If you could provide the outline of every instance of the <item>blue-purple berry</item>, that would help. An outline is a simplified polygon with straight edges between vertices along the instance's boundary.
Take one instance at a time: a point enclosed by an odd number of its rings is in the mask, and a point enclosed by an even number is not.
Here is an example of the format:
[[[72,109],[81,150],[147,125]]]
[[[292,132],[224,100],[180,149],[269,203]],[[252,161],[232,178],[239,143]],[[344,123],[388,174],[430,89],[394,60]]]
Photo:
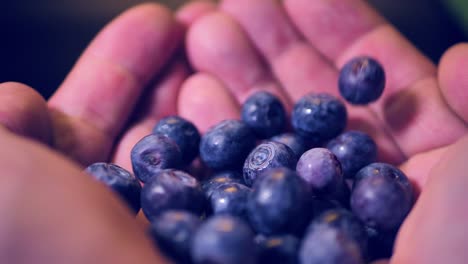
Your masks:
[[[340,135],[336,138],[332,140],[327,144],[327,148],[336,155],[341,164],[345,178],[353,178],[360,169],[376,161],[377,157],[377,146],[374,140],[368,134],[358,131],[349,131]]]
[[[242,107],[241,112],[242,121],[244,122],[253,130],[257,137],[261,139],[268,138],[281,133],[284,129],[286,124],[286,113],[282,104],[278,98],[269,92],[261,91],[253,94],[246,100]]]
[[[340,71],[338,85],[341,94],[349,103],[357,105],[365,105],[375,101],[382,95],[385,85],[386,78],[384,70],[380,63],[371,57],[364,56],[354,58],[345,64]]]
[[[99,162],[91,165],[86,168],[85,172],[91,175],[96,179],[109,187],[123,199],[127,204],[136,214],[140,209],[140,200],[141,186],[139,182],[130,172],[119,166],[115,164],[109,163]]]
[[[229,182],[231,183],[226,183],[219,186],[213,190],[208,198],[210,213],[217,214],[226,214],[234,216],[247,220],[247,198],[251,191],[251,189],[241,184],[233,182]]]
[[[284,133],[270,138],[270,141],[273,141],[285,144],[286,145],[294,152],[298,160],[302,154],[308,149],[308,143],[301,137],[296,134],[292,133]]]
[[[345,105],[338,99],[331,95],[323,93],[314,94],[313,92],[302,97],[295,105],[292,114],[292,125],[296,133],[314,145],[317,146],[337,136],[344,131],[347,123],[347,111]]]
[[[297,161],[296,155],[294,153],[289,147],[284,144],[272,141],[268,141],[257,146],[249,155],[245,161],[243,169],[243,174],[245,183],[249,186],[252,186],[262,172],[275,168],[285,167],[287,168],[294,169],[296,165]]]
[[[200,140],[201,137],[199,132],[195,125],[189,121],[181,117],[177,116],[170,116],[160,120],[153,129],[153,133],[157,134],[161,134],[166,136],[174,140],[179,147],[182,155],[182,160],[185,165],[189,165],[198,155]]]
[[[131,159],[133,171],[137,178],[144,183],[150,180],[155,174],[164,169],[178,169],[181,164],[182,158],[180,150],[175,141],[166,136],[162,135],[151,134],[146,136],[136,143],[136,144],[131,151]]]
[[[200,145],[200,155],[203,162],[210,168],[217,170],[225,170],[241,168],[246,157],[255,146],[255,136],[249,127],[241,121],[235,120],[225,120],[210,128],[202,137]]]
[[[149,221],[153,221],[160,214],[168,210],[186,210],[200,216],[204,212],[206,205],[206,199],[197,180],[187,173],[180,171],[167,169],[169,170],[162,170],[143,186],[141,194],[141,203],[143,211]]]
[[[191,250],[192,258],[195,264],[255,264],[258,260],[258,254],[254,239],[254,234],[247,224],[238,218],[226,215],[218,215],[207,219],[199,228],[195,234]]]
[[[299,239],[297,237],[290,235],[279,235],[277,236],[273,236],[262,239],[259,243],[259,263],[278,264],[298,264],[299,262],[298,254],[300,243]]]

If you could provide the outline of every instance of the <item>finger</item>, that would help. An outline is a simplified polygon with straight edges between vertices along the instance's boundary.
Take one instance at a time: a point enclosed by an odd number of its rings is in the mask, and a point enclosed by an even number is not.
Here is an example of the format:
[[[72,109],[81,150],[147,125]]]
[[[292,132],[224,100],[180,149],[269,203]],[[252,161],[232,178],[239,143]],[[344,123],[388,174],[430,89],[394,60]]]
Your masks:
[[[150,88],[136,107],[141,110],[135,114],[134,119],[129,128],[121,137],[113,153],[113,162],[129,170],[132,169],[130,157],[130,153],[135,144],[145,136],[150,134],[159,119],[171,115],[177,114],[177,99],[180,88],[183,82],[189,75],[189,70],[187,65],[181,60],[175,59],[163,73],[158,81],[157,80],[151,89]]]
[[[202,73],[198,73],[190,77],[183,85],[179,96],[178,107],[180,115],[192,121],[202,133],[206,132],[210,127],[223,120],[230,119],[240,119],[240,107],[230,92],[221,82],[211,75]]]
[[[265,90],[273,93],[280,98],[287,109],[291,109],[291,104],[289,98],[280,87],[267,68],[238,24],[229,16],[220,12],[207,15],[196,21],[188,33],[187,42],[188,53],[192,63],[196,69],[209,73],[218,78],[225,84],[239,101],[242,102],[250,95],[254,92],[260,90]]]
[[[386,72],[386,86],[383,96],[375,103],[370,106],[381,120],[387,123],[387,129],[407,156],[452,143],[466,133],[466,129],[459,119],[450,112],[441,97],[435,76],[435,66],[414,47],[400,34],[363,1],[349,0],[316,1],[296,0],[286,0],[284,3],[289,15],[297,27],[310,43],[339,68],[351,58],[360,55],[369,55],[381,62]],[[444,126],[439,125],[444,122]]]
[[[144,4],[129,10],[109,24],[96,38],[89,46],[57,92],[50,100],[49,105],[57,114],[59,121],[54,120],[59,133],[66,134],[71,131],[78,131],[75,138],[65,141],[60,141],[57,147],[65,152],[72,150],[72,156],[81,161],[89,162],[90,160],[105,159],[110,150],[111,144],[127,120],[144,88],[163,66],[177,45],[179,37],[178,26],[169,10],[155,4]],[[99,148],[101,141],[107,143],[105,148]]]
[[[467,60],[468,58],[468,44],[464,43],[453,47],[445,53],[441,60],[438,74],[440,87],[443,95],[448,104],[451,108],[465,123],[466,126],[468,122],[468,108],[467,104],[468,100],[468,75],[465,70],[468,66]]]
[[[468,210],[467,197],[468,180],[466,173],[468,166],[466,158],[468,154],[468,137],[464,137],[461,141],[455,144],[431,172],[429,179],[414,208],[400,230],[392,263],[465,263],[468,256],[466,249],[468,242],[468,230],[465,225],[468,220]]]
[[[11,131],[16,134],[35,139],[46,144],[51,144],[52,140],[52,135],[50,117],[48,113],[46,102],[41,95],[31,88],[25,85],[18,83],[9,82],[0,84],[0,123]]]
[[[0,213],[2,217],[0,224],[0,263],[48,263],[52,264],[65,263],[167,263],[156,251],[145,236],[145,232],[137,224],[129,209],[109,190],[87,175],[83,174],[76,165],[40,145],[2,130],[0,134],[0,144],[10,151],[0,153],[0,164],[4,173],[0,178]]]
[[[191,1],[184,5],[176,12],[176,16],[177,20],[187,27],[191,25],[198,19],[206,14],[210,13],[216,10],[216,5],[213,1],[207,0],[198,0],[196,1]]]
[[[306,43],[295,29],[284,10],[279,1],[273,0],[260,0],[256,1],[240,0],[223,0],[221,9],[230,14],[240,23],[252,42],[271,66],[274,73],[291,97],[293,101],[296,101],[305,94],[312,91],[317,92],[327,92],[338,96],[338,90],[333,88],[336,86],[337,72],[333,65],[311,46]]]
[[[426,152],[418,154],[413,156],[399,167],[410,179],[417,194],[419,194],[426,184],[429,175],[433,168],[433,166],[437,164],[446,152],[450,147],[450,146],[440,148],[436,149]]]
[[[224,0],[222,9],[234,16],[246,31],[252,41],[269,63],[283,86],[294,101],[306,94],[312,92],[324,92],[331,93],[337,96],[336,82],[338,73],[334,66],[318,52],[301,38],[291,23],[279,1],[269,0],[248,1],[244,0]],[[375,115],[366,109],[347,105],[350,121],[349,128],[361,130],[370,134],[380,145],[379,158],[388,162],[398,163],[404,160],[404,156],[386,132],[381,129],[381,123]]]

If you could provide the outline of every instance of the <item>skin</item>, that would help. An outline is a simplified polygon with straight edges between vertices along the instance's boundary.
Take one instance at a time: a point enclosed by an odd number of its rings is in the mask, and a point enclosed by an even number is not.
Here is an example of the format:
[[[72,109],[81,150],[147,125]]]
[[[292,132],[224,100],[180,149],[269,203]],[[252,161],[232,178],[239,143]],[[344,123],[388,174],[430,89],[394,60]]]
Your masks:
[[[16,83],[0,83],[0,141],[5,151],[0,151],[0,164],[3,173],[0,182],[0,263],[168,263],[153,249],[129,211],[108,191],[81,173],[83,167],[97,161],[112,161],[127,169],[131,169],[129,154],[134,144],[150,131],[157,120],[169,114],[179,114],[195,123],[202,133],[221,119],[239,118],[239,105],[252,93],[258,90],[267,90],[279,96],[289,111],[299,97],[310,91],[324,91],[337,94],[336,84],[338,69],[351,58],[358,55],[369,55],[381,61],[387,73],[388,83],[381,99],[368,107],[347,106],[350,114],[350,129],[364,130],[375,139],[380,149],[379,159],[400,165],[421,192],[415,207],[400,230],[392,263],[463,263],[468,257],[467,200],[468,112],[468,80],[466,72],[468,57],[468,44],[460,44],[448,50],[437,67],[426,58],[377,13],[360,0],[254,0],[224,0],[218,7],[208,2],[197,2],[189,4],[175,14],[156,4],[144,4],[128,10],[105,27],[88,47],[56,93],[46,103],[32,88]],[[172,55],[183,41],[184,31],[187,54],[196,72],[191,75],[186,62]]]

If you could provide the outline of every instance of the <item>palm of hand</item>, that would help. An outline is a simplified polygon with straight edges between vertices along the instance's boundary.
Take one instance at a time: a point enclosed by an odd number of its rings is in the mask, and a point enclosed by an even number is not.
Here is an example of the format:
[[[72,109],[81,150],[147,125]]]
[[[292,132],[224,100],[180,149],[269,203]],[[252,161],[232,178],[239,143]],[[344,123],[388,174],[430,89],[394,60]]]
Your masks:
[[[467,133],[468,110],[464,104],[467,93],[458,82],[460,60],[456,58],[462,50],[454,50],[446,56],[439,69],[439,79],[435,66],[423,56],[372,10],[360,1],[322,1],[286,0],[283,5],[276,1],[264,0],[253,1],[225,0],[218,11],[199,19],[192,25],[187,37],[187,50],[193,65],[199,72],[188,78],[190,72],[182,61],[174,58],[170,65],[166,65],[182,36],[180,28],[167,11],[151,6],[143,6],[129,11],[110,25],[95,39],[47,106],[33,95],[28,95],[29,108],[23,113],[35,112],[34,125],[10,124],[10,128],[51,143],[59,150],[84,164],[105,160],[110,160],[130,169],[129,153],[134,144],[150,131],[156,120],[168,114],[179,114],[193,121],[203,131],[216,122],[226,118],[238,118],[240,103],[255,90],[267,90],[278,95],[289,109],[294,101],[306,93],[320,91],[337,94],[336,83],[338,70],[349,58],[365,54],[376,58],[383,64],[387,74],[387,86],[383,96],[378,102],[367,108],[348,106],[350,121],[349,128],[367,131],[375,138],[380,148],[380,158],[388,162],[399,163],[407,161],[402,167],[421,189],[431,167],[427,164],[437,162],[448,146]],[[200,14],[215,9],[209,4],[195,4],[179,13],[179,19],[190,25]],[[413,227],[411,223],[405,225],[400,243],[407,246]],[[403,249],[399,256],[406,256],[409,249]]]

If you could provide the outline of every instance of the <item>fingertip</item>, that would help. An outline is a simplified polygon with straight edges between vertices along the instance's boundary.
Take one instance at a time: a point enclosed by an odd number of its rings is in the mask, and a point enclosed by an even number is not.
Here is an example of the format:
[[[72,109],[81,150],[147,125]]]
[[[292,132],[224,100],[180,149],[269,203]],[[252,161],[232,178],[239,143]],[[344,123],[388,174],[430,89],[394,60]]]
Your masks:
[[[20,135],[35,139],[47,144],[51,144],[51,125],[46,102],[42,96],[34,89],[24,84],[13,82],[8,82],[0,84],[0,123],[14,133]]]
[[[441,59],[438,73],[440,88],[441,86],[442,93],[445,99],[454,112],[466,123],[468,123],[468,108],[466,103],[468,100],[468,74],[466,70],[468,67],[468,43],[461,43],[452,47],[447,51],[445,53]]]
[[[207,131],[209,127],[225,119],[238,119],[240,115],[239,105],[237,103],[235,99],[221,81],[208,74],[202,73],[197,73],[185,81],[185,82],[182,86],[178,101],[178,111],[180,115],[195,123],[202,134]]]
[[[191,26],[195,21],[207,14],[216,11],[216,5],[213,1],[209,0],[198,0],[196,1],[191,1],[183,6],[176,12],[176,16],[177,20],[187,27]]]

